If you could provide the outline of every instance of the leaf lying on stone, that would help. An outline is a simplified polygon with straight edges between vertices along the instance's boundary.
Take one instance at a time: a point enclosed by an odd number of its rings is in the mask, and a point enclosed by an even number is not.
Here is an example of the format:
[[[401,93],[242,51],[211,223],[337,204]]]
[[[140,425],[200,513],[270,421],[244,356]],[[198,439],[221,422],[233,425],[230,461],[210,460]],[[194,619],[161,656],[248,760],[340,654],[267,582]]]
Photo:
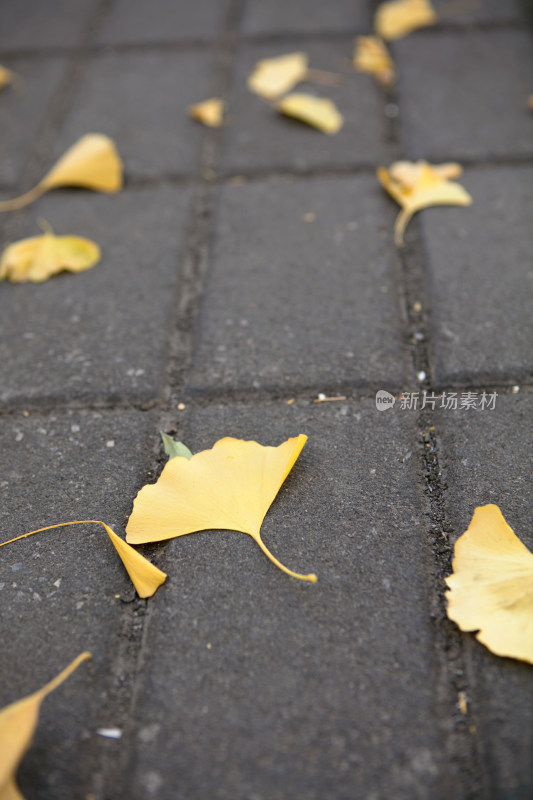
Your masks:
[[[0,202],[0,211],[18,210],[33,202],[49,190],[60,187],[80,187],[106,193],[117,193],[123,186],[123,165],[113,140],[102,134],[87,134],[71,146],[39,183],[33,189],[19,197],[12,200]]]
[[[81,520],[55,524],[20,535],[0,544],[0,547],[43,531],[72,525],[87,524],[98,524],[104,527],[120,557],[132,581],[139,596],[145,598],[152,596],[159,587],[165,582],[167,575],[152,564],[138,552],[113,532],[111,528],[101,521],[93,520]]]
[[[382,3],[377,10],[374,21],[374,27],[377,34],[386,41],[396,40],[405,36],[418,28],[433,25],[437,20],[437,14],[428,0],[392,0]]]
[[[533,663],[533,555],[522,543],[507,524],[497,505],[486,505],[476,509],[468,530],[456,541],[452,565],[453,574],[445,579],[449,590],[446,594],[448,603],[447,614],[463,631],[477,631],[476,638],[496,655],[514,658]]]
[[[329,135],[334,135],[340,130],[344,122],[343,116],[332,101],[326,98],[318,98],[314,96],[302,93],[291,93],[276,104],[277,110],[284,115],[294,118]]]
[[[260,528],[266,514],[307,440],[306,435],[300,435],[274,447],[263,446],[254,441],[245,441],[227,437],[220,440],[212,448],[193,455],[191,459],[173,458],[167,462],[157,482],[143,487],[138,494],[126,529],[128,542],[135,544],[165,540],[199,531],[217,529],[239,531],[250,535],[269,559],[282,570],[293,577],[312,582],[316,581],[315,574],[301,575],[286,568],[268,550],[261,539]]]
[[[447,163],[439,165],[432,165],[424,161],[413,162],[400,161],[392,164],[388,170],[381,166],[377,171],[378,178],[385,189],[402,208],[395,224],[395,243],[400,247],[404,245],[403,236],[406,227],[412,216],[418,211],[431,206],[444,205],[455,205],[466,206],[472,204],[472,198],[461,185],[450,180],[462,174],[462,167],[456,163]]]
[[[13,83],[15,79],[15,74],[10,70],[0,64],[0,90],[9,85]]]
[[[83,652],[76,659],[57,676],[38,691],[7,706],[0,711],[0,800],[24,800],[16,784],[15,775],[19,765],[30,745],[37,726],[41,704],[46,697],[71,675],[74,670],[84,661],[92,657],[89,652]]]
[[[356,38],[353,60],[354,66],[357,70],[373,74],[380,84],[385,87],[390,87],[396,82],[396,73],[394,64],[390,55],[383,41],[378,36],[360,36]]]
[[[0,260],[0,280],[8,280],[12,282],[42,282],[62,271],[79,272],[90,268],[100,261],[100,249],[93,241],[84,238],[73,236],[56,236],[48,225],[44,235],[25,239],[7,246]]]
[[[182,442],[174,440],[172,437],[161,431],[160,432],[166,454],[169,456],[169,459],[177,457],[183,457],[189,460],[192,458],[192,452]]]
[[[274,100],[289,91],[297,84],[306,78],[308,67],[308,55],[302,52],[296,52],[257,61],[251,74],[248,78],[247,85],[251,91],[268,100]]]
[[[210,98],[200,103],[189,106],[188,112],[191,118],[209,127],[219,127],[223,124],[224,108],[224,101],[218,98]]]

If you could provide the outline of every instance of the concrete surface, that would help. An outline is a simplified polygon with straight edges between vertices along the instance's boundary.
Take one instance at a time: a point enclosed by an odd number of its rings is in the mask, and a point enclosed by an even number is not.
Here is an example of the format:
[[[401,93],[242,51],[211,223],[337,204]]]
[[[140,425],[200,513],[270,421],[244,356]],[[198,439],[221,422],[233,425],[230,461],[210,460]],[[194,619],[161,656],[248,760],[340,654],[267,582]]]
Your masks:
[[[275,569],[248,535],[232,532],[205,532],[141,548],[170,578],[148,602],[138,599],[104,531],[88,525],[43,533],[0,549],[0,706],[35,691],[85,648],[94,657],[45,701],[33,743],[17,774],[27,800],[517,800],[533,796],[531,666],[495,656],[446,618],[444,592],[453,546],[478,505],[495,501],[524,543],[533,548],[530,480],[532,399],[531,256],[532,113],[531,34],[519,2],[488,2],[393,45],[400,81],[387,93],[350,67],[354,36],[369,32],[376,3],[236,0],[191,2],[104,0],[38,3],[4,0],[0,12],[0,62],[20,72],[25,82],[0,94],[0,191],[7,198],[36,183],[62,151],[83,133],[100,130],[115,137],[126,164],[126,188],[116,196],[57,190],[21,213],[0,215],[1,244],[35,234],[41,217],[58,232],[92,237],[102,246],[102,263],[80,275],[63,274],[42,285],[0,285],[0,542],[48,523],[101,518],[122,535],[138,489],[157,478],[165,461],[157,432],[162,428],[198,451],[229,435],[274,444],[302,432],[310,439],[263,523],[264,541],[289,568],[318,573],[317,585],[302,584]],[[282,117],[246,89],[245,79],[257,59],[295,50],[307,51],[313,67],[343,74],[339,87],[307,85],[305,89],[335,99],[347,122],[333,138]],[[375,181],[375,167],[406,157],[464,161],[463,183],[475,199],[471,208],[433,208],[412,220],[401,252],[392,243],[396,207]],[[186,106],[215,94],[230,104],[226,127],[205,129],[187,118]],[[497,394],[495,409],[441,408],[443,395]],[[436,392],[436,407],[402,408],[401,393]],[[378,412],[374,393],[384,387],[395,393],[396,405]],[[117,727],[121,738],[104,738],[97,730]],[[317,404],[318,394],[342,398]]]

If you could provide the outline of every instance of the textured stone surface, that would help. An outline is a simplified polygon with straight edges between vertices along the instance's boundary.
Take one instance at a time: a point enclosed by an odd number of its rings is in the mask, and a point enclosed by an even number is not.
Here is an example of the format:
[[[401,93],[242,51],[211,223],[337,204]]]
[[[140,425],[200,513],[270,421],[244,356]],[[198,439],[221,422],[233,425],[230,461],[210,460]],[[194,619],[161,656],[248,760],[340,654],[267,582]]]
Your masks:
[[[335,167],[362,164],[374,165],[387,156],[384,108],[385,103],[373,81],[367,74],[355,73],[351,65],[353,38],[330,41],[286,41],[257,45],[241,45],[236,66],[233,88],[230,97],[231,126],[226,130],[226,146],[223,158],[223,168],[230,171],[252,171],[268,169],[302,170],[317,167]],[[298,85],[295,90],[329,98],[334,101],[345,119],[344,126],[336,135],[329,136],[297,121],[281,116],[262,99],[249,91],[245,83],[257,60],[302,50],[309,54],[311,67],[343,75],[342,85],[335,87],[304,83]]]
[[[266,3],[262,0],[247,0],[241,28],[243,34],[276,34],[310,32],[321,34],[331,31],[349,34],[350,32],[366,33],[370,23],[369,3],[365,0],[331,0],[327,3],[315,0],[270,0]]]
[[[394,295],[395,255],[390,243],[391,220],[383,227],[387,202],[374,178],[358,177],[345,179],[275,180],[225,188],[221,195],[213,266],[207,284],[199,332],[199,340],[190,382],[193,387],[276,387],[333,385],[337,382],[394,385],[401,383],[406,369],[401,340],[399,314]]]
[[[512,22],[521,22],[523,18],[523,8],[529,0],[522,3],[518,0],[484,0],[476,4],[476,8],[470,11],[446,14],[447,9],[453,10],[453,6],[446,0],[434,0],[433,5],[437,12],[446,23],[460,26],[481,23],[492,23],[496,24]]]
[[[128,0],[115,0],[96,40],[105,44],[126,43],[179,41],[188,38],[211,38],[219,32],[221,25],[225,3],[211,0],[197,0],[193,3],[173,0],[152,0],[148,3],[132,3]]]
[[[11,58],[2,59],[2,65],[12,70],[18,77],[15,84],[3,89],[0,106],[0,185],[14,187],[21,178],[28,157],[45,120],[50,103],[54,96],[65,73],[66,67],[65,61],[59,58],[31,59]]]
[[[61,0],[47,0],[46,4],[34,0],[18,0],[0,3],[0,49],[4,51],[32,48],[75,46],[80,43],[85,29],[97,5],[97,0]]]
[[[4,547],[0,550],[1,655],[0,707],[40,688],[81,652],[90,649],[94,658],[45,701],[33,744],[18,773],[23,796],[38,799],[84,797],[98,786],[103,751],[110,744],[96,735],[97,728],[120,725],[119,688],[128,667],[119,661],[129,633],[127,619],[134,594],[133,586],[103,528],[89,524],[44,532]],[[151,447],[145,447],[151,415],[123,410],[118,413],[79,412],[25,417],[21,414],[0,421],[0,448],[3,460],[0,541],[46,525],[80,519],[102,519],[120,535],[135,492],[146,477],[145,470]]]
[[[127,793],[136,798],[152,793],[162,800],[195,797],[321,798],[388,797],[411,799],[456,796],[453,767],[442,769],[440,727],[435,715],[434,670],[425,576],[430,557],[425,538],[425,508],[418,489],[412,450],[414,440],[413,417],[378,413],[372,400],[360,404],[224,407],[188,412],[178,433],[195,451],[211,445],[226,434],[276,444],[302,431],[310,438],[262,526],[263,539],[279,559],[294,569],[318,573],[317,585],[303,584],[277,570],[245,533],[205,532],[169,542],[163,564],[172,577],[166,592],[155,598],[146,644],[147,652],[157,654],[144,672],[132,735],[134,743]]]
[[[167,174],[195,173],[203,131],[201,127],[187,117],[187,106],[210,96],[210,58],[201,49],[181,52],[147,51],[139,53],[125,52],[94,57],[89,61],[85,75],[57,143],[58,155],[80,136],[89,131],[100,131],[115,138],[125,163],[126,175],[131,176],[152,177]]]
[[[533,154],[532,117],[527,105],[533,69],[532,40],[527,31],[500,30],[465,33],[461,35],[427,31],[422,35],[409,37],[395,44],[393,48],[400,76],[398,86],[405,139],[409,157],[447,160],[464,158],[481,159]]]
[[[499,506],[508,523],[526,546],[533,551],[533,535],[532,530],[533,506],[530,487],[531,451],[533,444],[531,429],[533,398],[530,391],[525,394],[499,396],[494,410],[453,412],[441,410],[437,424],[442,444],[441,462],[447,487],[445,499],[448,515],[454,530],[453,541],[466,530],[476,506],[493,503]],[[485,792],[490,796],[526,800],[530,797],[533,778],[531,755],[533,744],[533,710],[529,698],[531,683],[531,666],[514,660],[498,658],[477,642],[472,634],[464,634],[468,652],[470,685],[468,689],[472,722],[476,725],[480,751],[484,767]]]
[[[529,167],[517,167],[467,170],[461,181],[474,198],[473,206],[466,208],[431,209],[419,215],[428,257],[430,294],[433,310],[434,328],[432,337],[437,381],[441,384],[452,381],[482,381],[486,380],[511,381],[531,375],[533,371],[531,306],[533,301],[533,270],[531,264],[533,241],[530,222],[533,203],[533,170]]]
[[[178,282],[181,233],[188,206],[187,192],[178,189],[128,191],[115,196],[105,196],[87,192],[55,193],[45,197],[28,213],[23,226],[17,229],[18,237],[6,233],[6,240],[37,234],[36,217],[44,217],[58,233],[86,236],[100,244],[103,260],[90,270],[77,274],[62,274],[42,284],[3,284],[0,298],[0,401],[11,403],[25,399],[72,400],[103,398],[148,399],[158,395],[163,381],[169,319]]]

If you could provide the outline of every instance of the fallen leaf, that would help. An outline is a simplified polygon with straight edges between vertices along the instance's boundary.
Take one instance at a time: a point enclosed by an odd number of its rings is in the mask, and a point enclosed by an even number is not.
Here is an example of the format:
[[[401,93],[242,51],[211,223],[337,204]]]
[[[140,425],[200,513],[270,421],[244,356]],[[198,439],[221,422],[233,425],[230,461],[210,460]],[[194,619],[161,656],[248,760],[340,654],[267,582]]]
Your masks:
[[[4,88],[4,87],[13,83],[15,79],[14,73],[10,70],[0,65],[0,90]]]
[[[386,41],[396,40],[405,36],[418,28],[433,25],[437,19],[437,14],[428,0],[391,0],[391,2],[382,3],[377,10],[374,21],[374,27],[377,34]]]
[[[478,631],[476,638],[495,654],[514,658],[533,663],[533,555],[522,543],[507,524],[498,506],[492,504],[476,508],[468,530],[456,541],[452,566],[453,574],[445,579],[449,590],[446,595],[448,601],[447,614],[463,631]]]
[[[461,185],[450,180],[462,174],[462,167],[455,163],[447,163],[439,165],[431,165],[424,161],[413,162],[400,161],[392,164],[388,170],[381,166],[377,171],[378,178],[385,189],[402,208],[395,224],[395,242],[399,247],[404,245],[403,236],[406,227],[412,216],[418,211],[431,206],[440,205],[455,205],[466,206],[472,204],[472,198]]]
[[[528,105],[529,109],[533,111],[533,94],[528,97]]]
[[[357,70],[373,74],[381,85],[385,87],[390,87],[395,83],[396,77],[395,67],[391,57],[383,41],[378,36],[358,36],[355,42],[355,50],[353,60],[354,66]]]
[[[0,547],[43,531],[72,525],[87,524],[98,524],[104,527],[120,557],[132,581],[139,596],[145,598],[152,596],[159,587],[165,582],[167,575],[152,564],[138,552],[113,532],[111,528],[101,521],[93,520],[81,520],[55,524],[41,528],[0,543]],[[4,799],[0,795],[0,800]]]
[[[177,457],[184,457],[191,460],[193,454],[183,443],[175,440],[164,432],[160,431],[165,451],[165,452],[169,457],[169,459]]]
[[[0,280],[8,280],[12,282],[42,282],[62,271],[79,272],[90,268],[100,261],[100,249],[95,243],[87,239],[74,236],[56,236],[48,225],[42,236],[28,238],[7,246],[0,260]]]
[[[38,691],[15,702],[0,710],[0,800],[25,800],[16,785],[15,774],[20,763],[30,745],[37,726],[41,703],[45,697],[58,687],[84,661],[92,657],[89,652],[83,652],[72,663],[51,681]]]
[[[200,103],[189,106],[188,112],[191,118],[209,127],[219,127],[223,124],[224,106],[224,101],[218,98],[210,98]]]
[[[167,462],[157,482],[143,487],[138,494],[126,530],[128,542],[135,544],[165,540],[199,531],[217,529],[238,531],[249,534],[272,562],[289,575],[315,583],[317,576],[297,574],[286,568],[268,550],[260,537],[260,528],[266,514],[307,440],[304,434],[273,447],[263,446],[254,441],[244,441],[228,437],[220,440],[212,448],[193,455],[191,459],[173,458]]]
[[[107,193],[117,193],[123,186],[123,165],[113,140],[102,134],[87,134],[71,146],[38,184],[28,192],[12,200],[0,202],[0,211],[19,210],[34,201],[47,191],[60,187],[80,187]]]
[[[275,99],[289,91],[298,83],[304,80],[307,74],[308,66],[308,56],[302,52],[297,52],[258,61],[247,81],[248,88],[253,92],[269,100]]]
[[[283,98],[276,106],[277,110],[284,115],[297,119],[330,135],[336,134],[344,124],[344,119],[333,102],[326,98],[318,98],[314,96],[302,93],[293,93]]]

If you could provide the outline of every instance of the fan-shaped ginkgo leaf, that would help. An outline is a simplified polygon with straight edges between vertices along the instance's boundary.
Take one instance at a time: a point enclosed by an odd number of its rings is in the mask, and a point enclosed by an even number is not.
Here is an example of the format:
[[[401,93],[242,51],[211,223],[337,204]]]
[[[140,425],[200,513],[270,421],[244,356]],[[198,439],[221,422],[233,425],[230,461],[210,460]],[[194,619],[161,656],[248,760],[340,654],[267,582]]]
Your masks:
[[[343,117],[333,102],[327,98],[320,98],[303,93],[292,93],[283,98],[276,106],[277,110],[284,115],[294,118],[330,135],[337,134],[344,122]]]
[[[429,0],[392,0],[381,4],[377,10],[374,21],[374,26],[377,34],[382,38],[388,41],[399,39],[419,28],[435,24],[437,16]]]
[[[449,180],[462,174],[462,167],[455,163],[447,163],[439,165],[431,165],[424,161],[413,162],[400,161],[392,164],[388,170],[381,166],[377,171],[377,175],[382,185],[402,208],[395,224],[395,240],[398,247],[403,245],[403,235],[406,227],[412,216],[418,211],[431,206],[446,205],[455,205],[466,206],[472,204],[472,198],[461,185]]]
[[[84,661],[91,657],[90,652],[83,652],[75,660],[50,682],[34,693],[8,705],[0,711],[0,800],[24,800],[15,782],[15,774],[19,764],[30,745],[37,726],[41,703],[57,687]]]
[[[478,631],[476,638],[495,654],[514,658],[533,663],[533,555],[522,543],[507,524],[497,505],[486,505],[476,509],[468,530],[456,541],[452,566],[454,573],[445,579],[449,590],[446,594],[448,603],[447,614],[463,631]]]
[[[14,82],[15,76],[13,72],[0,64],[0,90]]]
[[[106,193],[117,193],[123,186],[123,165],[113,140],[102,134],[86,134],[70,147],[39,183],[36,187],[23,195],[12,200],[0,202],[0,211],[17,210],[29,204],[51,189],[61,187],[80,187]]]
[[[306,79],[308,67],[308,56],[302,52],[296,52],[258,61],[247,81],[248,88],[253,92],[269,100],[275,99],[289,91],[298,83]]]
[[[120,557],[140,597],[145,598],[152,596],[155,592],[165,581],[167,576],[122,539],[114,533],[110,527],[101,521],[93,520],[81,520],[55,524],[20,535],[0,544],[0,547],[43,531],[72,525],[87,524],[98,524],[104,527]]]
[[[100,249],[93,241],[84,238],[73,236],[56,236],[50,228],[43,235],[25,239],[7,246],[0,260],[0,280],[6,279],[12,282],[42,282],[62,271],[78,272],[91,268],[100,260]]]
[[[382,86],[389,87],[395,83],[396,77],[395,67],[391,57],[383,41],[378,36],[359,36],[356,40],[356,45],[353,59],[354,67],[360,71],[372,73]]]
[[[189,114],[191,118],[209,127],[219,127],[223,124],[224,108],[224,101],[219,98],[211,98],[194,105],[189,106]]]
[[[273,447],[263,446],[254,441],[244,441],[228,437],[217,442],[212,448],[193,455],[191,459],[173,458],[167,462],[157,482],[143,487],[137,496],[126,530],[128,542],[135,544],[165,540],[203,530],[216,529],[232,530],[249,533],[272,562],[288,574],[301,579],[316,582],[316,576],[297,574],[283,566],[267,549],[260,536],[260,530],[264,517],[293,466],[307,439],[304,434]]]

